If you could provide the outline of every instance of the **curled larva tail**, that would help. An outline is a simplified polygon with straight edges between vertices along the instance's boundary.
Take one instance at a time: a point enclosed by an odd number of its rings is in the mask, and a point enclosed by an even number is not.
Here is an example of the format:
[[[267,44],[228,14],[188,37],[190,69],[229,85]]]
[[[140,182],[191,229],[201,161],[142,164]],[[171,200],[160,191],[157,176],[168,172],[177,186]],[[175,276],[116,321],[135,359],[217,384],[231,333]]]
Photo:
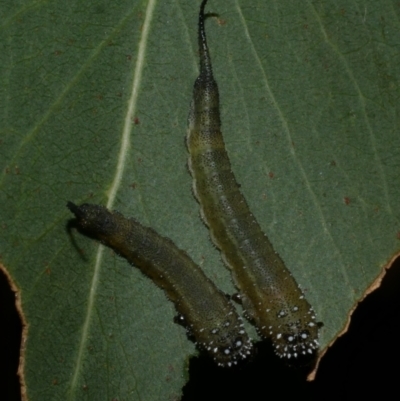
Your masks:
[[[193,100],[189,114],[187,144],[190,155],[189,160],[189,167],[194,180],[194,193],[201,206],[201,214],[210,230],[212,240],[222,252],[224,260],[232,272],[235,284],[240,291],[244,308],[262,336],[271,338],[277,354],[288,359],[303,356],[313,356],[318,349],[318,324],[313,310],[301,290],[253,216],[234,176],[225,146],[220,127],[218,88],[213,76],[204,27],[204,6],[208,0],[203,0],[199,17],[199,37],[200,73],[194,84]]]
[[[251,354],[252,344],[243,326],[243,322],[233,306],[222,292],[207,278],[203,272],[184,251],[178,249],[171,240],[160,235],[152,229],[143,226],[136,220],[126,218],[118,212],[112,212],[99,205],[85,204],[78,206],[69,201],[67,205],[76,218],[78,228],[90,236],[99,240],[111,248],[141,270],[144,274],[152,279],[156,285],[164,290],[167,296],[174,304],[179,314],[179,320],[186,328],[189,336],[193,337],[197,346],[207,351],[220,366],[233,366],[239,361],[246,358]]]

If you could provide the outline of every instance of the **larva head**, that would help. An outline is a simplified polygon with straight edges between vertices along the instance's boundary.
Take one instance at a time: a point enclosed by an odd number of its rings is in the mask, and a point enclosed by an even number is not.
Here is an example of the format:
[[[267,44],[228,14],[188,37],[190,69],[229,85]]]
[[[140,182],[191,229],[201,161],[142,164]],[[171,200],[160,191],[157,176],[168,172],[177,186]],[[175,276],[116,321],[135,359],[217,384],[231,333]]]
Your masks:
[[[314,312],[307,302],[307,312],[301,311],[302,308],[293,305],[290,310],[286,309],[282,309],[277,312],[279,324],[273,327],[271,326],[268,327],[271,340],[272,340],[276,354],[280,357],[291,361],[294,360],[308,361],[314,358],[319,348],[318,337],[318,330],[321,324],[316,321],[316,317]]]
[[[196,340],[196,345],[201,349],[207,351],[217,364],[222,367],[232,367],[238,364],[240,361],[250,357],[253,351],[253,345],[244,328],[242,319],[234,311],[230,311],[227,315],[221,322],[210,325],[210,328],[203,328],[197,329],[189,326],[188,331]]]

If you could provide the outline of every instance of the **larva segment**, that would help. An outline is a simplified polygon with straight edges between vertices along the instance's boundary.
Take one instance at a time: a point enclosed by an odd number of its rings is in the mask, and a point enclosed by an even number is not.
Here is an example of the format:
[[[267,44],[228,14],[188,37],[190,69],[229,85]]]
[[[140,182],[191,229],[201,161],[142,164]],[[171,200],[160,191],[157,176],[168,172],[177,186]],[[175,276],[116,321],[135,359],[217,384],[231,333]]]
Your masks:
[[[267,338],[271,338],[276,352],[280,357],[295,358],[302,356],[313,356],[318,349],[318,327],[314,312],[298,285],[251,213],[233,173],[220,128],[218,87],[214,80],[204,27],[204,7],[208,0],[204,0],[201,5],[199,17],[199,35],[200,73],[195,82],[192,102],[188,120],[187,144],[189,152],[189,168],[194,180],[193,186],[195,195],[201,206],[201,214],[210,231],[211,239],[221,251],[225,262],[232,271],[234,281],[241,294],[243,306],[256,326],[260,335]]]
[[[175,244],[169,239],[161,236],[151,228],[144,227],[136,220],[126,218],[118,212],[111,212],[102,206],[90,204],[84,204],[80,206],[68,202],[67,206],[76,217],[79,229],[110,247],[142,271],[146,275],[153,280],[156,285],[164,290],[167,296],[174,304],[179,315],[181,323],[185,326],[189,336],[194,338],[196,344],[199,348],[207,351],[220,366],[233,366],[250,355],[252,350],[252,344],[243,326],[242,320],[231,303],[185,252],[177,248]]]

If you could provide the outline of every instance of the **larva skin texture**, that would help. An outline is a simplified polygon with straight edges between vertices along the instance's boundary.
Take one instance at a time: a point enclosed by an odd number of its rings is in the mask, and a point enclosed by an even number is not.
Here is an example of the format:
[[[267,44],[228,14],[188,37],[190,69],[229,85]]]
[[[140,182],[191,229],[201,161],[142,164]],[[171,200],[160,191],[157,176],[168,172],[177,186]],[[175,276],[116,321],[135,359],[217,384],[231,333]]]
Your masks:
[[[76,217],[79,229],[90,236],[99,240],[104,244],[110,247],[134,265],[141,269],[144,274],[151,278],[156,285],[164,290],[168,298],[174,303],[179,315],[180,322],[185,326],[189,335],[195,339],[196,344],[199,348],[207,351],[220,366],[234,366],[239,361],[246,358],[251,354],[252,344],[244,328],[241,318],[227,298],[205,275],[202,271],[185,252],[177,248],[175,244],[169,239],[161,236],[151,228],[144,227],[136,220],[126,218],[118,212],[111,212],[102,206],[90,204],[84,204],[80,206],[68,202],[67,206]]]
[[[253,216],[234,176],[220,129],[219,96],[217,84],[214,80],[204,27],[204,13],[206,0],[201,3],[199,19],[199,37],[200,73],[194,84],[194,93],[188,120],[187,146],[190,154],[189,161],[189,168],[194,180],[193,186],[195,195],[201,206],[201,216],[209,228],[212,240],[222,252],[223,260],[232,271],[234,282],[239,290],[243,305],[250,320],[255,324],[260,335],[266,338],[271,338],[277,355],[286,358],[313,357],[318,349],[318,324],[313,310],[301,290]]]

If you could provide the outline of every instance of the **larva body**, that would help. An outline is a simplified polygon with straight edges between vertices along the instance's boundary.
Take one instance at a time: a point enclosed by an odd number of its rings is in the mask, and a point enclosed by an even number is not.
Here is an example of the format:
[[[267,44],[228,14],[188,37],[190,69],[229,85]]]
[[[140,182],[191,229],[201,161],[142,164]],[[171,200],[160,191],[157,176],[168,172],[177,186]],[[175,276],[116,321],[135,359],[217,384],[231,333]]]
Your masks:
[[[193,337],[198,347],[207,351],[220,366],[231,366],[251,354],[252,344],[243,327],[243,322],[233,306],[222,292],[207,278],[203,272],[184,251],[180,250],[170,239],[161,236],[151,228],[144,227],[136,220],[126,218],[118,212],[111,212],[102,206],[90,204],[84,204],[79,207],[69,201],[67,205],[76,217],[79,229],[110,247],[142,271],[146,275],[152,279],[156,285],[164,290],[168,298],[174,303],[181,322],[186,328],[189,335]]]
[[[266,338],[271,338],[276,352],[280,357],[295,358],[304,355],[312,356],[318,348],[318,327],[313,310],[301,290],[253,216],[234,176],[220,129],[219,98],[218,88],[213,76],[204,27],[204,7],[208,0],[203,0],[199,17],[199,37],[200,73],[194,84],[194,93],[188,120],[187,145],[190,153],[189,168],[194,180],[194,192],[201,206],[202,217],[209,228],[211,237],[216,246],[221,250],[224,261],[232,271],[234,282],[240,292],[242,302],[250,320],[254,322],[260,335]]]

